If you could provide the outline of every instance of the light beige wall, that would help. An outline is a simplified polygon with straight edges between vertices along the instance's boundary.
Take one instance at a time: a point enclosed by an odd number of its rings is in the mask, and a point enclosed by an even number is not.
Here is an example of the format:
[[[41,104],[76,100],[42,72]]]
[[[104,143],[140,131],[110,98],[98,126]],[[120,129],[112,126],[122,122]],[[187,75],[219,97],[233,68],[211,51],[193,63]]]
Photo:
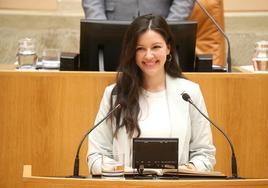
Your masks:
[[[225,11],[268,11],[268,1],[266,0],[224,0],[224,5]]]
[[[46,1],[40,0],[0,0],[0,8],[7,9],[16,9],[41,10],[56,10],[57,8],[57,6],[58,0],[44,0]]]
[[[0,41],[0,63],[14,63],[16,60],[17,43],[19,39],[26,37],[34,37],[37,41],[37,46],[38,54],[39,56],[44,48],[58,48],[64,51],[79,52],[80,20],[84,15],[81,5],[81,0],[54,0],[57,4],[57,9],[49,11],[7,10],[0,10],[0,36],[2,37]],[[268,19],[268,13],[263,12],[244,13],[230,11],[232,7],[238,9],[238,6],[241,10],[243,6],[253,7],[259,5],[266,8],[268,10],[266,3],[268,4],[268,0],[224,0],[226,8],[225,21],[225,29],[231,41],[232,61],[234,66],[247,65],[251,64],[251,60],[254,49],[255,42],[262,40],[267,40],[268,36],[268,22],[263,21]],[[35,1],[35,4],[52,1],[53,0],[42,1],[44,0],[28,0],[31,1]],[[4,1],[15,2],[15,0],[0,0],[0,9]],[[19,0],[16,2],[25,1],[27,0]]]

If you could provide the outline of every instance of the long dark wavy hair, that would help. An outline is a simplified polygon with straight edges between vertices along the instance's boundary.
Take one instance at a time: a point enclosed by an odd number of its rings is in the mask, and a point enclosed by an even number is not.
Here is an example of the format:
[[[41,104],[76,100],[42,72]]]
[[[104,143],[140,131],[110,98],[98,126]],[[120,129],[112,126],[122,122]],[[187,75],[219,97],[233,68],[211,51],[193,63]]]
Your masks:
[[[135,58],[136,56],[136,49],[138,38],[139,36],[148,30],[153,30],[160,34],[164,39],[166,43],[170,48],[170,53],[164,66],[166,73],[172,77],[183,77],[181,69],[176,59],[176,51],[173,37],[169,27],[165,19],[160,16],[151,14],[147,15],[141,16],[135,19],[128,28],[124,36],[117,75],[116,80],[116,84],[111,94],[110,107],[110,111],[115,105],[121,104],[121,108],[119,109],[111,115],[110,120],[115,122],[116,127],[114,136],[117,136],[118,131],[121,127],[125,126],[129,137],[132,137],[135,131],[137,131],[137,137],[140,137],[141,131],[138,122],[138,117],[140,110],[139,101],[139,97],[143,83],[143,78],[141,69],[137,66]]]

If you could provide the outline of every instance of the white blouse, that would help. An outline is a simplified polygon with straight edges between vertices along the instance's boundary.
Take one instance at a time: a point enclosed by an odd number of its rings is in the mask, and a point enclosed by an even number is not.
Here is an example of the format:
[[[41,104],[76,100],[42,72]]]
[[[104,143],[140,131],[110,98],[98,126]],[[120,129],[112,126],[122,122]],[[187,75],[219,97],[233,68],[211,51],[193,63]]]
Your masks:
[[[142,89],[142,94],[140,98],[140,108],[141,108],[139,120],[139,125],[141,130],[141,134],[140,137],[153,137],[155,138],[160,137],[164,138],[165,137],[170,137],[171,135],[171,129],[169,113],[167,99],[166,90],[163,90],[159,92],[150,92],[146,90]]]

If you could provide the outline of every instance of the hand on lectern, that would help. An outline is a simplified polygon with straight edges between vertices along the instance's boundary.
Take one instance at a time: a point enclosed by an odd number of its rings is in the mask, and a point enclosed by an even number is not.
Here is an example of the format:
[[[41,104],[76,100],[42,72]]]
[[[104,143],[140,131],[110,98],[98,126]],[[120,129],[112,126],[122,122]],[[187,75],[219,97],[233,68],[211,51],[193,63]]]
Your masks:
[[[188,170],[192,171],[196,171],[196,168],[193,163],[187,163],[179,166],[179,170],[187,170],[188,172]]]

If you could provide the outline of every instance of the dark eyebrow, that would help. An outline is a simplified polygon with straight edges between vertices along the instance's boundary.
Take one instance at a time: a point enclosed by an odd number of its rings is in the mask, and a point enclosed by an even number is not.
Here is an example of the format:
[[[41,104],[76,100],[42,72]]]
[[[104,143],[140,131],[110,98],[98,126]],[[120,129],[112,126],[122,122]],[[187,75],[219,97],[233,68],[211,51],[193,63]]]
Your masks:
[[[152,46],[157,45],[163,45],[163,43],[161,42],[156,42],[152,44]],[[137,44],[136,48],[137,47],[143,47],[145,45]]]

